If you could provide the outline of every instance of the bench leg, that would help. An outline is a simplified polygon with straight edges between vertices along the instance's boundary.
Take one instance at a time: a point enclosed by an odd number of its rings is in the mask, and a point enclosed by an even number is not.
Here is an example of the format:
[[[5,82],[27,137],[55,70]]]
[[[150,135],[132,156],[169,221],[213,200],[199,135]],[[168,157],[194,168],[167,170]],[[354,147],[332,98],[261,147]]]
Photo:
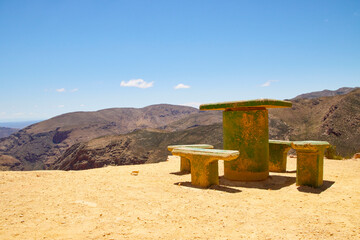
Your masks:
[[[278,144],[269,144],[269,171],[274,172],[286,172],[287,156],[287,154],[291,147],[287,146],[283,146]]]
[[[190,159],[191,163],[191,181],[192,185],[201,187],[206,188],[210,187],[212,185],[219,185],[218,165],[218,161],[216,160],[209,162],[207,158],[208,157],[198,156],[194,156],[193,159]]]
[[[189,159],[188,159],[184,157],[180,157],[180,172],[190,172],[191,170],[190,162]]]
[[[300,186],[304,186],[319,187],[323,184],[323,174],[324,152],[325,148],[320,148],[312,150],[304,150],[297,148],[297,168],[296,181],[296,185]]]

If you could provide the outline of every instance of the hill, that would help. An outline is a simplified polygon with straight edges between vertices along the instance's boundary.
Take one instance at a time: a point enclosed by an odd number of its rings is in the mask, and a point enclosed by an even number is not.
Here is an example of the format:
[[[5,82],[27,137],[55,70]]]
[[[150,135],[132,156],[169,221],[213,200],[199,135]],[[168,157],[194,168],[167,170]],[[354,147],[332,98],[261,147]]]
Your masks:
[[[333,91],[331,90],[327,90],[312,92],[299,95],[292,99],[291,100],[303,99],[314,98],[327,97],[332,96],[343,95],[348,93],[356,89],[356,88],[343,87]]]
[[[94,139],[84,143],[79,143],[72,146],[56,161],[52,164],[51,169],[72,170],[90,169],[110,165],[129,165],[147,163],[153,163],[166,160],[168,155],[167,146],[175,144],[189,144],[206,142],[213,145],[218,148],[222,148],[222,128],[221,124],[207,126],[202,126],[191,129],[172,132],[167,132],[156,130],[147,129],[141,130],[137,130],[132,133],[114,136],[107,136]]]
[[[360,88],[358,88],[344,95],[338,95],[331,97],[323,97],[311,99],[297,99],[292,101],[294,107],[287,109],[272,109],[269,111],[272,115],[281,119],[290,127],[290,140],[322,140],[327,141],[336,146],[338,151],[341,155],[349,157],[356,152],[360,152]]]
[[[0,154],[13,156],[22,163],[17,166],[13,168],[19,170],[44,169],[50,166],[56,160],[72,145],[81,142],[87,141],[100,136],[128,133],[137,129],[146,128],[158,128],[191,114],[198,113],[197,109],[190,107],[161,104],[138,109],[134,108],[117,108],[109,109],[93,112],[78,112],[61,115],[39,123],[34,124],[17,132],[6,138],[0,139]]]

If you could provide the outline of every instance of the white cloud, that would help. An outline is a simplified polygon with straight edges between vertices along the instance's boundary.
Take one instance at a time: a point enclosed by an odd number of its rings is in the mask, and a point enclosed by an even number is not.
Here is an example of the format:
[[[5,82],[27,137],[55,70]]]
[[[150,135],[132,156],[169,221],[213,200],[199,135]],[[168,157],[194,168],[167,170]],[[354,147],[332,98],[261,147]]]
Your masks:
[[[125,87],[131,87],[144,88],[148,88],[153,87],[153,83],[155,82],[146,82],[142,79],[132,79],[127,82],[123,81],[121,82],[120,86]]]
[[[85,107],[87,105],[83,104],[80,104],[80,107]]]
[[[203,103],[195,102],[188,102],[190,103],[185,103],[180,105],[193,107],[195,108],[199,108],[199,106]]]
[[[187,85],[181,83],[177,85],[173,88],[176,89],[184,89],[191,88],[189,87],[191,86]]]
[[[0,112],[1,117],[2,116],[5,116],[6,114],[6,112]]]
[[[58,108],[62,108],[66,106],[64,105],[58,105]]]
[[[65,92],[66,91],[65,88],[59,88],[61,89],[56,89],[57,92]]]
[[[75,88],[70,91],[72,92],[76,92],[80,90],[77,88]]]
[[[270,80],[266,82],[259,86],[264,87],[269,87],[270,86],[272,82],[278,82],[278,80]]]

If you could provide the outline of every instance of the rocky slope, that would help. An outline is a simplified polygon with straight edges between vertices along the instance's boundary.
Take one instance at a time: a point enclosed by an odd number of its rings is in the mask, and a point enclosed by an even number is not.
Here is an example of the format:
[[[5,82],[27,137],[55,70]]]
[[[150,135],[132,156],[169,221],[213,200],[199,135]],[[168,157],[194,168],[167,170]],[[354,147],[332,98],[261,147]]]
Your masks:
[[[94,139],[88,142],[75,144],[71,147],[52,165],[51,169],[74,170],[87,169],[101,167],[108,165],[127,165],[158,162],[166,160],[168,155],[167,146],[173,144],[188,144],[205,142],[213,145],[217,147],[222,147],[222,128],[221,124],[209,126],[202,126],[187,130],[172,132],[167,132],[156,130],[138,130],[128,134],[113,136],[107,136]]]
[[[47,168],[65,152],[67,148],[77,143],[87,141],[100,136],[128,133],[137,129],[146,128],[158,128],[180,119],[191,114],[198,113],[197,109],[190,107],[161,104],[138,109],[132,108],[121,108],[107,109],[95,112],[78,112],[61,115],[53,118],[30,126],[17,132],[6,138],[0,139],[0,154],[13,156],[21,162],[19,166],[14,166],[14,169],[20,170],[43,169]]]
[[[0,171],[15,170],[17,166],[18,166],[22,163],[20,161],[15,158],[11,156],[5,155],[0,155]]]
[[[138,130],[128,134],[100,137],[84,143],[78,143],[69,148],[51,167],[51,169],[72,170],[77,170],[101,167],[108,165],[127,165],[158,162],[165,161],[170,153],[166,150],[168,145],[203,143],[214,145],[215,148],[223,148],[222,137],[222,123],[218,123],[210,125],[191,127],[185,130],[180,130],[172,132],[167,132],[163,130],[149,129]],[[270,120],[270,137],[275,138],[279,135],[284,136],[288,136],[289,130],[287,126],[281,120],[275,119]],[[190,116],[185,119],[193,118]],[[187,121],[184,121],[186,126]]]

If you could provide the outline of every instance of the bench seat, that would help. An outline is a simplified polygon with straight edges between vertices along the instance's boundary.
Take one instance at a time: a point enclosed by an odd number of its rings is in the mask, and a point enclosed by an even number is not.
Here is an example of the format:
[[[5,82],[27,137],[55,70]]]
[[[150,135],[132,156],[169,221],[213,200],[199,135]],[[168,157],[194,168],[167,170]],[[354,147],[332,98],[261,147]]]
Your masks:
[[[191,148],[212,149],[214,148],[214,146],[206,144],[192,144],[190,145],[172,145],[168,146],[168,150],[171,152],[176,148],[182,148],[186,147]],[[187,158],[183,157],[181,157],[180,162],[180,172],[189,173],[191,170],[190,162]]]
[[[212,185],[219,185],[218,164],[218,160],[230,161],[236,159],[239,155],[239,151],[228,150],[208,149],[194,148],[185,147],[181,148],[175,148],[172,150],[172,154],[178,156],[189,159],[191,167],[191,181],[192,185],[201,187],[206,188]]]

